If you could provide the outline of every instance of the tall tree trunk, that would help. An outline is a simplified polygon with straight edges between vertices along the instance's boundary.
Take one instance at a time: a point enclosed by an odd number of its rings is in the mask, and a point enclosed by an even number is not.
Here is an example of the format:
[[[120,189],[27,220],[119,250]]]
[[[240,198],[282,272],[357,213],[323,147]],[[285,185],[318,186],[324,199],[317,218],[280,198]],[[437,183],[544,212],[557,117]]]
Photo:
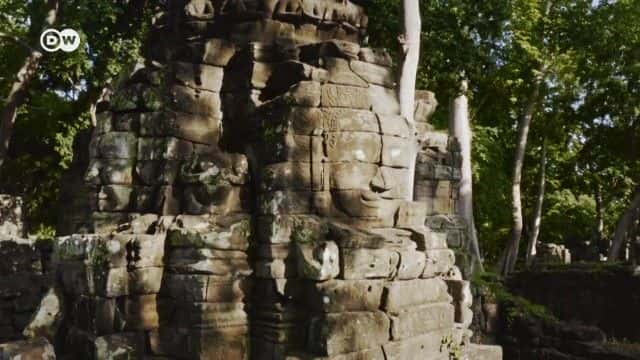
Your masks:
[[[546,141],[543,141],[540,158],[540,173],[538,187],[538,193],[535,206],[534,214],[531,225],[531,230],[527,247],[526,262],[527,266],[531,266],[536,254],[536,248],[541,226],[542,213],[545,194],[546,182],[547,151],[546,145]]]
[[[638,215],[637,215],[640,208],[640,188],[637,188],[634,197],[632,201],[619,220],[612,241],[608,254],[608,262],[616,262],[620,257],[620,253],[627,239],[631,229],[636,223]]]
[[[420,52],[421,20],[419,0],[403,0],[404,35],[402,37],[404,56],[404,60],[401,72],[399,84],[399,98],[401,115],[406,118],[412,128],[414,126],[415,98],[416,80],[419,62]],[[413,191],[415,175],[415,166],[417,151],[417,142],[412,150],[408,183],[409,189],[407,198],[408,202],[413,200]]]
[[[466,95],[468,88],[467,82],[463,81],[461,85],[461,94],[452,101],[450,112],[450,122],[449,126],[451,134],[459,141],[462,160],[460,185],[459,194],[459,204],[458,214],[465,222],[467,226],[469,239],[469,250],[474,259],[471,269],[472,273],[484,271],[482,262],[474,219],[473,205],[472,172],[471,152],[472,146],[472,133],[470,125],[468,99]]]
[[[504,276],[513,271],[516,265],[523,228],[523,221],[521,191],[522,171],[530,126],[534,113],[540,97],[541,88],[547,70],[544,59],[542,59],[535,75],[532,91],[527,101],[523,112],[518,122],[518,134],[512,171],[512,187],[511,191],[512,199],[512,227],[509,241],[500,259],[498,271]],[[551,9],[552,2],[548,0],[545,5],[544,14],[544,18],[547,18]]]
[[[516,262],[518,257],[519,249],[523,228],[523,221],[521,191],[522,171],[530,126],[540,95],[540,90],[542,82],[542,77],[538,77],[535,81],[533,90],[528,99],[525,109],[518,122],[518,133],[512,172],[512,186],[511,190],[512,200],[512,224],[511,235],[508,243],[501,258],[500,271],[501,275],[506,275],[515,269]]]
[[[30,49],[30,52],[17,74],[12,85],[4,106],[0,112],[0,170],[4,162],[7,155],[12,134],[18,109],[24,103],[28,86],[31,81],[37,72],[40,61],[43,55],[39,50],[34,49]],[[58,0],[48,0],[46,6],[46,14],[44,23],[42,29],[48,28],[54,25],[57,19],[59,5]]]
[[[599,248],[603,240],[604,226],[604,206],[603,202],[602,189],[600,184],[596,184],[595,192],[594,196],[595,198],[596,212],[596,219],[595,240],[595,244]]]
[[[16,75],[16,79],[12,85],[4,106],[0,114],[0,170],[4,162],[8,151],[18,109],[24,102],[26,95],[27,85],[34,76],[38,68],[39,62],[43,54],[38,51],[32,51],[27,58],[21,68]]]

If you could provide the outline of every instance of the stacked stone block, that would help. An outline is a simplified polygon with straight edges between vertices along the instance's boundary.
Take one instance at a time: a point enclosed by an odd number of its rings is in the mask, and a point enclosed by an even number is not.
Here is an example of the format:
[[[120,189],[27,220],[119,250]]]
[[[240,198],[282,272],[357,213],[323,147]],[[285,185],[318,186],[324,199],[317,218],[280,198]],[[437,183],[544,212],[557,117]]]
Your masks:
[[[147,63],[138,64],[110,100],[109,110],[98,115],[98,125],[94,131],[91,148],[94,149],[85,180],[94,187],[94,231],[99,233],[117,230],[114,224],[126,223],[140,214],[177,215],[225,214],[241,212],[247,197],[243,192],[248,172],[246,158],[242,155],[221,151],[222,103],[220,92],[223,83],[224,67],[234,53],[233,45],[221,40],[208,40],[194,39],[186,44],[179,57],[163,66]]]
[[[0,195],[0,260],[0,312],[0,343],[21,339],[23,330],[29,322],[33,312],[37,309],[41,296],[46,292],[49,280],[44,268],[42,259],[41,248],[37,245],[35,240],[22,238],[23,232],[21,198],[5,195]]]
[[[49,283],[48,278],[43,269],[40,252],[36,246],[35,241],[26,239],[7,237],[0,234],[0,257],[2,261],[0,265],[0,342],[10,341],[22,338],[22,332],[37,308],[41,297],[46,291]]]
[[[56,233],[59,236],[65,236],[73,234],[91,233],[94,227],[92,213],[93,201],[95,201],[95,186],[85,183],[85,176],[90,162],[89,145],[93,133],[92,129],[86,129],[79,132],[74,139],[73,148],[73,158],[68,170],[62,176],[60,180],[60,188],[58,200],[60,204],[64,204],[63,211],[59,212],[57,220]]]
[[[162,284],[160,316],[161,326],[151,337],[151,352],[157,355],[169,356],[178,359],[246,359],[249,355],[249,326],[246,300],[249,294],[251,269],[248,259],[249,237],[251,233],[251,226],[248,217],[227,218],[223,221],[199,217],[179,216],[167,235],[167,253],[165,259],[165,272]]]
[[[430,229],[432,236],[439,238],[441,243],[446,244],[448,256],[454,256],[456,267],[444,276],[450,293],[452,297],[455,311],[455,340],[468,347],[472,333],[469,329],[473,318],[472,303],[472,298],[469,281],[462,280],[471,278],[472,262],[472,256],[469,250],[469,242],[468,229],[463,219],[457,215],[458,205],[459,183],[461,179],[461,156],[458,141],[446,133],[435,131],[428,126],[428,121],[438,103],[432,93],[419,91],[417,99],[418,106],[416,111],[419,134],[419,149],[416,164],[415,182],[414,187],[416,200],[427,204],[427,211],[426,226]]]
[[[53,261],[58,285],[62,290],[66,304],[65,319],[68,330],[63,352],[75,358],[102,359],[113,356],[119,352],[140,357],[145,353],[147,340],[150,331],[157,329],[159,325],[158,308],[158,295],[163,273],[164,235],[115,233],[100,235],[74,235],[58,239],[54,248]]]
[[[448,215],[455,214],[457,210],[457,202],[458,186],[461,176],[460,168],[461,164],[461,159],[457,141],[445,133],[434,131],[429,131],[422,135],[421,147],[418,156],[416,168],[415,196],[417,201],[426,202],[428,206],[429,215]]]
[[[440,345],[445,336],[454,337],[454,312],[443,276],[453,270],[453,253],[447,249],[446,238],[435,236],[424,226],[429,204],[407,201],[410,127],[400,115],[389,57],[383,52],[360,48],[357,44],[334,41],[300,47],[298,61],[288,63],[298,66],[300,81],[283,94],[275,96],[258,108],[252,119],[260,134],[254,148],[259,185],[257,231],[255,303],[253,341],[260,359],[333,358],[408,358],[415,354],[429,358],[447,358]]]
[[[415,127],[400,115],[391,57],[384,51],[362,47],[367,20],[364,1],[288,0],[168,1],[166,11],[157,17],[145,51],[145,57],[119,81],[107,104],[103,104],[92,139],[86,181],[89,186],[94,235],[59,238],[55,254],[56,274],[66,296],[69,328],[67,351],[100,359],[119,353],[185,359],[447,359],[448,345],[459,346],[465,336],[464,308],[469,303],[445,233],[429,229],[428,219],[455,211],[455,171],[443,175],[441,165],[451,165],[458,160],[441,150],[442,137],[431,136],[430,153],[419,171],[417,201],[409,198],[411,161],[415,130],[428,129],[427,125]]]

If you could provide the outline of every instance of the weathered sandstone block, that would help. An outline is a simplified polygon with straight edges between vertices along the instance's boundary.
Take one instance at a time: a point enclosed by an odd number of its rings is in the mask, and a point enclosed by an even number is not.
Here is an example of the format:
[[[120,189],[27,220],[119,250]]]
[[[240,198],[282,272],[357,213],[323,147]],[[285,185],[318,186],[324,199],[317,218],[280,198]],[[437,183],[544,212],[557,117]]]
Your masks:
[[[127,185],[133,184],[133,163],[132,159],[94,159],[89,165],[89,167],[85,176],[85,181],[93,185],[106,185],[110,184]]]
[[[422,276],[426,278],[433,277],[439,274],[445,274],[454,266],[455,262],[455,255],[453,251],[446,249],[439,250],[426,250],[427,258],[427,262]]]
[[[314,107],[318,107],[320,105],[321,93],[321,87],[320,83],[313,81],[305,81],[297,84],[285,95],[285,98],[300,106]]]
[[[190,42],[186,44],[187,49],[186,56],[191,62],[223,67],[227,65],[235,53],[236,51],[234,44],[231,43],[222,39],[210,39],[203,42]]]
[[[410,308],[406,308],[402,310],[395,315],[390,316],[391,322],[391,337],[394,341],[418,336],[432,331],[450,329],[453,327],[454,319],[453,307],[447,303],[437,303]]]
[[[384,281],[380,280],[334,280],[320,283],[309,283],[306,292],[306,296],[311,307],[316,311],[331,313],[338,313],[360,311],[375,311],[379,309],[382,301],[384,287]]]
[[[137,140],[135,134],[128,132],[110,132],[93,139],[96,143],[97,157],[108,159],[130,159],[135,158],[137,151]]]
[[[297,248],[297,253],[298,275],[302,278],[319,281],[324,281],[332,279],[338,276],[340,271],[339,249],[335,242],[327,241],[328,242],[308,243],[300,243],[296,244]]]
[[[361,77],[352,71],[347,60],[338,58],[324,58],[324,65],[328,71],[328,81],[334,84],[352,86],[365,88],[368,87],[368,83]]]
[[[395,252],[384,249],[342,249],[340,258],[342,270],[341,275],[345,280],[385,278],[389,278],[395,274],[399,259],[399,255]]]
[[[367,63],[374,64],[385,67],[389,67],[393,66],[393,62],[392,58],[388,52],[384,49],[378,49],[368,48],[362,47],[358,54],[358,59]]]
[[[385,294],[383,304],[385,311],[392,313],[399,313],[405,309],[422,305],[439,302],[446,302],[450,300],[447,290],[446,285],[443,280],[437,278],[433,279],[424,279],[404,281],[393,281],[385,285]]]
[[[389,360],[420,359],[449,359],[449,354],[442,349],[442,339],[450,332],[441,330],[403,340],[390,342],[383,346],[385,358]]]
[[[311,320],[309,338],[309,346],[315,353],[331,356],[378,347],[388,341],[390,324],[389,319],[383,312],[352,312],[336,314],[327,314],[320,317],[316,317]]]
[[[168,89],[167,96],[167,101],[169,108],[177,112],[194,114],[206,116],[219,116],[221,107],[221,102],[219,94],[212,92],[200,92],[189,87],[178,85],[173,85]]]
[[[396,84],[396,75],[391,68],[370,63],[355,60],[350,63],[351,70],[370,84],[380,85],[389,88],[395,88]]]
[[[412,250],[407,249],[399,252],[400,259],[398,269],[397,278],[401,280],[408,280],[415,279],[419,278],[423,274],[426,263],[426,255],[422,252],[411,249]]]
[[[362,109],[367,110],[371,108],[371,103],[366,89],[358,87],[340,85],[326,84],[322,86],[322,99],[321,103],[322,107],[333,108],[331,107],[340,108]]]
[[[183,85],[196,89],[217,92],[221,90],[224,74],[223,67],[210,66],[208,65],[180,62],[176,62],[174,65],[174,75],[177,82]]]

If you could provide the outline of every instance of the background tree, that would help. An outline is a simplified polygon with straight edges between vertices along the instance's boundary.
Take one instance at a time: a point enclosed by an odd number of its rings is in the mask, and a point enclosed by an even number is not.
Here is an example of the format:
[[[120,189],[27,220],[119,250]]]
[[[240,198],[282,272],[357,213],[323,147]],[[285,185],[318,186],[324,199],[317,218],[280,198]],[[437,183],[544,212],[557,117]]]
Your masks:
[[[44,30],[53,26],[56,22],[58,17],[59,3],[57,0],[48,0],[42,6],[37,2],[31,3],[29,7],[30,11],[37,11],[36,14],[42,13],[43,21],[36,21],[37,16],[32,16],[28,26],[28,35],[37,39],[28,39],[24,38],[24,34],[18,34],[25,31],[17,26],[10,30],[21,30],[13,33],[0,33],[0,39],[11,41],[25,49],[28,53],[21,66],[15,75],[8,94],[3,103],[0,113],[0,171],[8,151],[9,145],[19,107],[23,104],[26,96],[27,89],[31,81],[37,74],[41,60],[43,56],[43,52],[39,49],[38,34]],[[7,8],[15,7],[16,5],[10,2],[1,4]],[[6,12],[5,17],[12,18]]]
[[[480,272],[484,272],[473,212],[473,190],[472,183],[473,181],[471,151],[472,147],[472,132],[469,118],[468,99],[466,95],[468,88],[467,81],[463,80],[461,83],[460,94],[452,100],[450,111],[450,120],[449,129],[452,136],[456,137],[460,145],[460,151],[462,159],[461,170],[461,176],[459,188],[459,203],[458,214],[466,223],[468,230],[470,252],[476,260],[471,263],[471,273]]]
[[[60,3],[56,28],[75,28],[82,38],[81,47],[73,53],[51,53],[41,58],[36,74],[23,92],[24,100],[17,110],[14,130],[9,144],[8,155],[0,171],[0,192],[21,195],[25,198],[25,213],[31,228],[50,229],[55,224],[57,197],[60,177],[71,161],[73,139],[78,132],[91,126],[91,108],[96,103],[102,92],[124,67],[139,55],[141,42],[151,21],[151,15],[160,2],[148,0],[110,1],[86,0],[69,0]],[[33,30],[31,24],[42,24],[43,13],[40,8],[44,1],[32,1],[0,0],[0,28],[9,36],[26,40],[31,44],[37,44],[41,29]],[[16,59],[24,59],[27,50],[16,42],[0,38],[0,94],[7,95],[20,63]]]

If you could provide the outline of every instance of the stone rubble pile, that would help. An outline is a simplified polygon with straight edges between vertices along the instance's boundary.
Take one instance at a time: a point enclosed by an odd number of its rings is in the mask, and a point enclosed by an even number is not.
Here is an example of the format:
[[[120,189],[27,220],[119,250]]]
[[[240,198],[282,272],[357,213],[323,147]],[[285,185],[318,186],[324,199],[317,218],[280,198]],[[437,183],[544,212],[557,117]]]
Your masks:
[[[571,264],[571,251],[562,244],[546,243],[538,243],[536,247],[536,255],[534,260],[534,264],[540,266],[552,264]]]
[[[22,332],[29,322],[50,282],[42,260],[42,248],[36,244],[35,240],[23,238],[22,209],[22,199],[6,195],[0,195],[0,343],[15,340],[22,338]]]
[[[128,353],[132,356],[140,356],[145,353],[148,333],[159,326],[158,306],[157,302],[163,275],[164,235],[157,235],[126,233],[108,234],[74,235],[57,239],[52,257],[52,261],[58,286],[62,289],[66,303],[65,323],[68,327],[64,347],[66,353],[77,358],[103,359],[121,352]]]

